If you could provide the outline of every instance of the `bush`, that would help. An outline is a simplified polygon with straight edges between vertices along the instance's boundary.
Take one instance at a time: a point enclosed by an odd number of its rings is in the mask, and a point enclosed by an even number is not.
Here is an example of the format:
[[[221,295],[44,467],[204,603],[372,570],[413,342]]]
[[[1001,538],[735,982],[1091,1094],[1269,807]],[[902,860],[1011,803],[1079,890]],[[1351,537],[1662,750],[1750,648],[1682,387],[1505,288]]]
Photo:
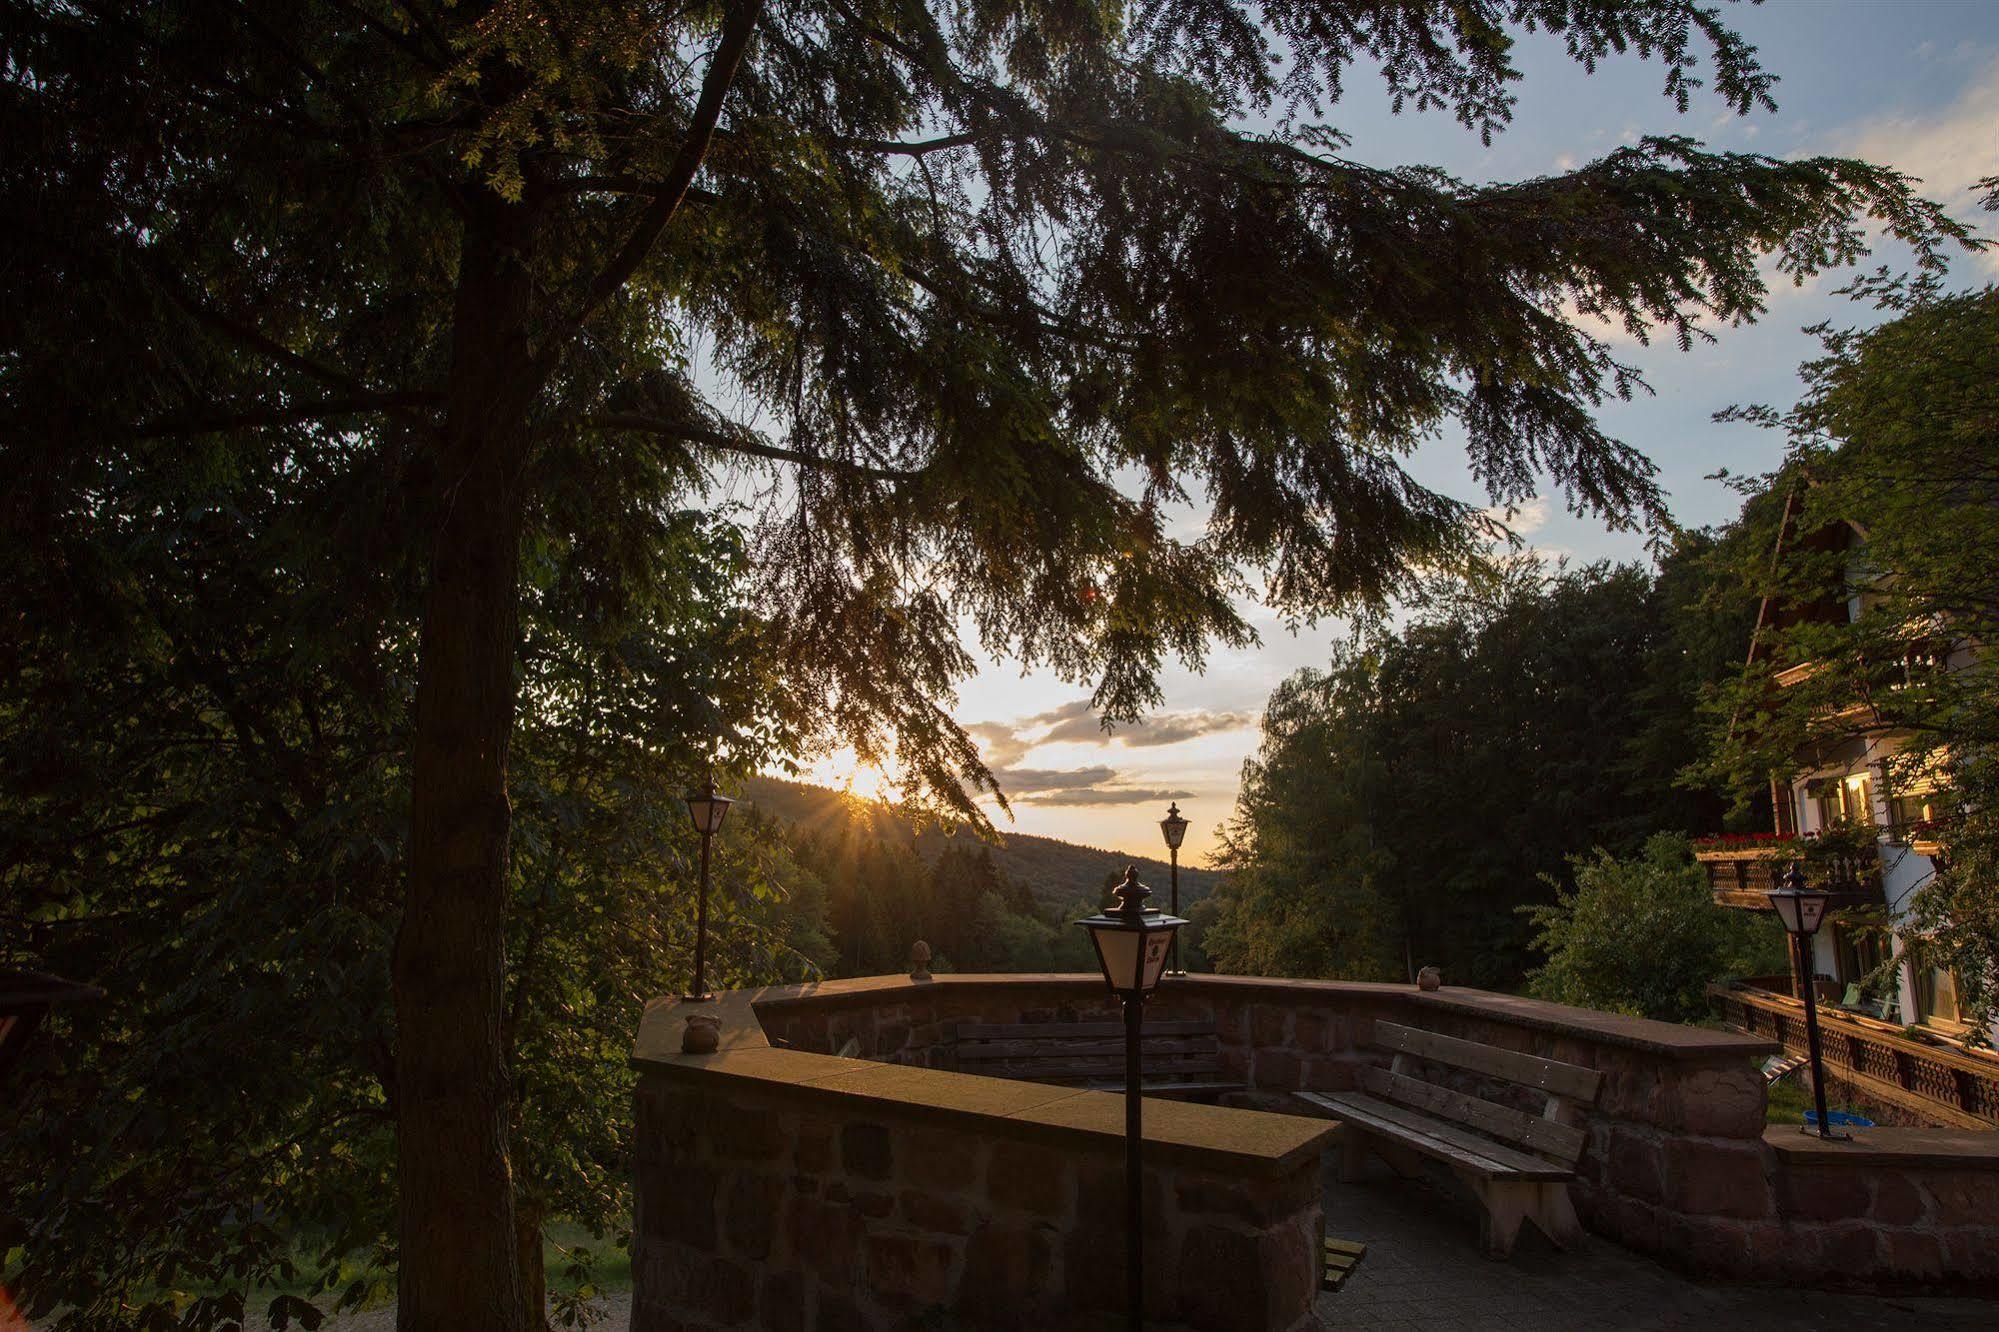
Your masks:
[[[1774,925],[1715,904],[1686,837],[1662,833],[1649,839],[1639,856],[1621,860],[1603,850],[1571,859],[1576,886],[1570,891],[1552,879],[1558,898],[1553,905],[1521,907],[1537,931],[1534,945],[1548,960],[1529,975],[1529,992],[1554,1001],[1666,1020],[1692,1023],[1709,1015],[1705,986],[1730,975],[1764,974],[1785,969],[1783,937]]]

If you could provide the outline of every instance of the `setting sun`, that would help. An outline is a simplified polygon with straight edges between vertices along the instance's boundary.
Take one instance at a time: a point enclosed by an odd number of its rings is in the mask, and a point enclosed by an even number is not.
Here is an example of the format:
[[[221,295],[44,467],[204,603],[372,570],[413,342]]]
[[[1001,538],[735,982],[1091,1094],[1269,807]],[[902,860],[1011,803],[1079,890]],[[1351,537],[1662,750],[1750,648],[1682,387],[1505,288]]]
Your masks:
[[[801,780],[841,791],[855,798],[872,801],[890,798],[893,785],[888,776],[873,764],[863,763],[852,749],[844,747],[810,764],[801,775]]]

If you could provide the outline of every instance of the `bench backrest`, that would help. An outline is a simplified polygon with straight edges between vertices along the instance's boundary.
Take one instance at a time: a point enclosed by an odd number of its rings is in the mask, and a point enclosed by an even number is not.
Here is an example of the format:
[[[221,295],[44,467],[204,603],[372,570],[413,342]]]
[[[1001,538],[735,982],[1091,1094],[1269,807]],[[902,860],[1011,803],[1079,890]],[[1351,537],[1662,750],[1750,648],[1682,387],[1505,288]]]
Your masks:
[[[1569,1106],[1593,1106],[1603,1081],[1601,1071],[1381,1021],[1374,1022],[1374,1045],[1396,1054],[1390,1069],[1371,1067],[1362,1072],[1362,1085],[1370,1094],[1458,1124],[1565,1165],[1574,1165],[1588,1140],[1583,1129],[1566,1121]],[[1546,1093],[1542,1114],[1536,1115],[1415,1077],[1419,1063],[1443,1065]]]
[[[1049,1022],[1021,1024],[959,1023],[955,1033],[959,1067],[965,1072],[1036,1081],[1121,1079],[1124,1071],[1124,1028],[1121,1022]],[[1216,1026],[1211,1020],[1164,1020],[1146,1022],[1141,1039],[1142,1072],[1149,1079],[1218,1075],[1221,1070]]]

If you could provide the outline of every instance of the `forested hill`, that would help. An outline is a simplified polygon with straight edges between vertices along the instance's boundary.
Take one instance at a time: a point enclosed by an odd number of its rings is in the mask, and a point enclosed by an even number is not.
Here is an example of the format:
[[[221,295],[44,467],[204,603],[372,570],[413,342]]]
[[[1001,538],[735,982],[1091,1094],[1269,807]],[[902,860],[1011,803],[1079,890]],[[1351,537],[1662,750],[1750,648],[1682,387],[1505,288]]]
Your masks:
[[[1097,902],[1108,877],[1121,876],[1127,865],[1136,864],[1142,879],[1161,894],[1156,900],[1164,907],[1170,869],[1164,860],[1133,857],[1127,854],[1029,834],[1005,833],[992,848],[992,859],[1009,880],[1026,888],[1042,908],[1060,911],[1079,901]],[[821,835],[846,823],[856,831],[866,829],[883,840],[913,847],[925,861],[934,861],[951,839],[934,830],[918,834],[914,823],[888,807],[855,799],[837,790],[760,776],[746,783],[741,794],[745,802],[802,831]],[[1222,876],[1218,871],[1180,867],[1181,908],[1210,894]],[[958,839],[977,845],[976,840],[963,835]]]

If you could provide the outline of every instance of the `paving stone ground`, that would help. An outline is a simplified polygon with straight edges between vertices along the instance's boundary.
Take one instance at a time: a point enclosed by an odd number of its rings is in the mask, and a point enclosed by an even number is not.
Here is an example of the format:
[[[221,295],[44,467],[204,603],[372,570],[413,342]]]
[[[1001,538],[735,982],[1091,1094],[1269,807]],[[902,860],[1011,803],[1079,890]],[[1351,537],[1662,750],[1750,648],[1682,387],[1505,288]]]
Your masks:
[[[1338,1293],[1321,1293],[1316,1310],[1333,1328],[1366,1328],[1373,1332],[1453,1332],[1492,1329],[1578,1330],[1752,1329],[1842,1332],[1878,1328],[1999,1329],[1999,1301],[1940,1298],[1880,1298],[1833,1292],[1697,1282],[1600,1237],[1588,1236],[1579,1248],[1563,1253],[1526,1228],[1510,1262],[1487,1261],[1478,1251],[1477,1203],[1438,1181],[1383,1178],[1347,1185],[1327,1170],[1326,1233],[1368,1244],[1368,1255]]]

